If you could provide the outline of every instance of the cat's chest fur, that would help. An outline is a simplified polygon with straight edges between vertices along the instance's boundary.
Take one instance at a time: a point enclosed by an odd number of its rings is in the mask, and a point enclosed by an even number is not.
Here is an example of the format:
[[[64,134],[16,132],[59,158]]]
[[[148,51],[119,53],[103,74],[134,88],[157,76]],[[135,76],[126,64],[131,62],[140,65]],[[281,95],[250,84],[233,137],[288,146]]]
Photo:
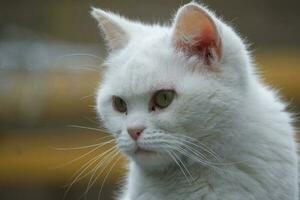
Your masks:
[[[266,200],[281,199],[285,196],[279,196],[274,193],[270,193],[266,192],[275,189],[274,187],[266,182],[264,184],[261,180],[254,178],[258,175],[256,173],[234,167],[218,168],[222,171],[217,172],[213,170],[205,169],[195,169],[194,171],[190,170],[191,176],[193,176],[194,180],[189,182],[182,174],[181,170],[173,173],[173,176],[166,172],[157,176],[148,177],[136,171],[135,167],[131,167],[132,171],[128,178],[129,178],[127,188],[120,200],[259,200]]]
[[[169,169],[169,170],[160,174],[153,175],[149,174],[145,174],[138,172],[136,166],[131,166],[131,170],[137,170],[130,175],[129,176],[129,187],[126,192],[125,199],[146,200],[158,200],[162,199],[167,200],[187,199],[192,200],[207,199],[208,195],[213,197],[212,193],[214,189],[210,183],[211,180],[209,178],[205,173],[209,174],[210,172],[208,170],[198,171],[189,171],[190,174],[186,176],[186,177],[182,175],[182,171],[173,171],[173,169]]]

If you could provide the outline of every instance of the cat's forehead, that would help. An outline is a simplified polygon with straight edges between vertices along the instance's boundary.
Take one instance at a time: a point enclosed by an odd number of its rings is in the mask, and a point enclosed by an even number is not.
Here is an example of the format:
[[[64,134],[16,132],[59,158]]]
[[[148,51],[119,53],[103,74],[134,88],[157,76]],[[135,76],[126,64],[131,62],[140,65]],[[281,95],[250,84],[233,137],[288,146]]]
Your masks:
[[[180,61],[174,58],[173,52],[168,48],[163,46],[162,45],[160,49],[159,46],[155,44],[155,45],[144,47],[129,48],[116,57],[109,59],[107,64],[108,69],[106,78],[112,88],[115,92],[125,96],[130,95],[148,93],[155,90],[172,88],[176,87],[176,81],[179,77],[183,73],[180,66]]]

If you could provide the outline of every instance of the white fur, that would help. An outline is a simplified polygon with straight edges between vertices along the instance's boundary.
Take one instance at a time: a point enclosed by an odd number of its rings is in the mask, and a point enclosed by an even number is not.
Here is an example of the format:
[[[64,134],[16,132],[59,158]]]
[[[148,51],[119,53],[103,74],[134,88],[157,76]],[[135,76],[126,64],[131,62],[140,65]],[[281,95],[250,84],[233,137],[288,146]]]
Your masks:
[[[110,53],[106,61],[106,70],[97,95],[97,110],[107,129],[111,131],[117,140],[120,151],[126,154],[130,160],[129,171],[123,193],[119,196],[120,200],[236,200],[298,200],[298,157],[296,151],[295,132],[290,114],[285,111],[286,105],[280,100],[275,92],[262,83],[255,72],[254,65],[243,42],[233,29],[216,17],[211,11],[202,7],[212,18],[218,29],[222,43],[222,58],[216,65],[218,72],[209,72],[201,69],[203,63],[196,57],[187,57],[173,47],[171,39],[174,26],[144,25],[138,22],[133,22],[110,13],[105,13],[107,22],[111,22],[129,34],[117,36],[131,39],[117,38],[113,41],[127,41],[126,45],[119,48]],[[184,135],[198,139],[199,143],[204,145],[217,154],[220,160],[213,158],[211,154],[200,148],[196,150],[208,158],[207,163],[201,163],[185,156],[175,151],[195,180],[188,182],[180,169],[165,150],[166,144],[178,141],[171,138],[176,135]],[[169,107],[161,111],[149,112],[148,108],[149,100],[154,90],[172,88],[176,90],[177,96]],[[142,126],[147,127],[137,142],[143,148],[160,152],[160,155],[134,155],[136,145],[127,132],[127,127]],[[111,99],[112,95],[121,96],[128,105],[128,115],[120,114],[113,109]],[[96,9],[93,12],[95,16],[104,12]],[[194,67],[201,68],[198,70],[189,70]],[[199,6],[196,2],[189,5]]]

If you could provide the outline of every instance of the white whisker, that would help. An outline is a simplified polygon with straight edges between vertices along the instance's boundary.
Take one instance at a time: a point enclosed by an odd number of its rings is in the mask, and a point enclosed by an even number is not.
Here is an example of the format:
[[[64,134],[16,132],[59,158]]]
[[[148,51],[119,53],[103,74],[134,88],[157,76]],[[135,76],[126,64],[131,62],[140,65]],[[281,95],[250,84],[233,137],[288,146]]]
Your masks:
[[[103,158],[92,171],[93,173],[89,180],[87,187],[84,193],[85,194],[89,193],[88,192],[94,184],[99,177],[105,170],[106,168],[114,159],[119,153],[116,148],[115,150],[110,153],[109,156],[110,157],[106,156],[104,160]],[[100,172],[97,171],[103,166],[104,166]],[[98,173],[98,174],[95,178],[96,173]]]
[[[189,182],[191,183],[194,179],[194,178],[191,174],[186,165],[185,165],[180,157],[176,155],[176,153],[173,154],[174,156],[181,164],[186,171],[189,176],[190,177],[192,181]]]
[[[89,130],[97,131],[110,134],[107,130],[102,129],[98,128],[87,127],[85,126],[74,125],[70,125],[67,127],[75,128],[79,128]]]
[[[208,153],[212,156],[213,156],[214,159],[219,160],[220,160],[220,158],[215,152],[205,145],[201,143],[201,142],[194,138],[184,135],[176,137],[174,136],[170,136],[175,138],[173,139],[177,139],[184,143],[187,143],[196,147],[197,147],[202,150]],[[195,142],[189,141],[188,139],[195,141]],[[196,141],[198,143],[195,143]]]
[[[89,175],[90,172],[86,173],[85,173],[89,168],[91,166],[96,162],[103,157],[105,157],[111,154],[112,151],[116,149],[115,145],[114,147],[113,147],[109,149],[97,156],[92,159],[86,163],[77,171],[76,170],[75,174],[72,176],[76,178],[72,178],[73,180],[69,185],[68,183],[68,187],[64,195],[64,200],[69,191],[73,185],[73,184]]]
[[[104,178],[103,182],[102,182],[100,190],[98,196],[98,200],[100,200],[103,188],[104,185],[109,175],[114,167],[118,162],[121,158],[120,156],[112,165],[108,172]]]
[[[94,97],[93,93],[92,95],[88,95],[80,98],[80,100],[83,100]]]
[[[96,68],[94,67],[96,66],[90,65],[81,65],[75,66],[71,65],[73,66],[68,66],[68,68],[71,68],[73,70],[86,70],[96,72],[102,72]]]
[[[65,59],[65,58],[77,56],[77,57],[79,56],[83,56],[93,58],[97,60],[102,62],[103,60],[104,59],[100,57],[92,54],[80,53],[72,53],[74,54],[69,54],[58,57],[58,59]]]
[[[108,141],[95,144],[83,146],[75,147],[69,147],[65,148],[57,147],[52,147],[56,150],[61,151],[76,150],[80,150],[87,149],[94,147],[98,147],[96,149],[105,145],[111,143],[115,141],[115,139],[112,139]],[[109,137],[111,136],[107,136],[107,138]],[[100,139],[106,138],[104,137]]]
[[[192,183],[191,182],[187,175],[185,171],[177,160],[175,156],[171,153],[173,151],[170,151],[166,150],[166,151],[169,155],[174,161],[179,168],[186,179],[188,183]]]

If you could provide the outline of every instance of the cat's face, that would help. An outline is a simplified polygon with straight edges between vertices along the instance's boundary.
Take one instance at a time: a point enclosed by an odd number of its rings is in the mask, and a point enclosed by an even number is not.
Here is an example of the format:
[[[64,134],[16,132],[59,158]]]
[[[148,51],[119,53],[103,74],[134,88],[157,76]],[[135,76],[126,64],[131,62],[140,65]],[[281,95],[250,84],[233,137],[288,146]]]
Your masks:
[[[183,156],[188,157],[195,148],[196,141],[214,131],[217,127],[222,128],[221,124],[234,105],[228,103],[233,101],[237,95],[232,92],[230,87],[231,83],[226,80],[226,73],[222,74],[222,59],[224,55],[222,39],[211,17],[197,4],[189,4],[179,10],[172,28],[156,26],[148,26],[126,20],[115,15],[98,10],[93,10],[93,15],[98,19],[106,37],[111,52],[105,64],[107,68],[97,95],[97,110],[107,129],[111,131],[117,142],[118,148],[141,166],[151,169],[160,169],[177,161]],[[237,81],[242,76],[234,76],[231,81]],[[201,154],[203,150],[197,148],[197,152]],[[201,33],[201,42],[198,38]]]

